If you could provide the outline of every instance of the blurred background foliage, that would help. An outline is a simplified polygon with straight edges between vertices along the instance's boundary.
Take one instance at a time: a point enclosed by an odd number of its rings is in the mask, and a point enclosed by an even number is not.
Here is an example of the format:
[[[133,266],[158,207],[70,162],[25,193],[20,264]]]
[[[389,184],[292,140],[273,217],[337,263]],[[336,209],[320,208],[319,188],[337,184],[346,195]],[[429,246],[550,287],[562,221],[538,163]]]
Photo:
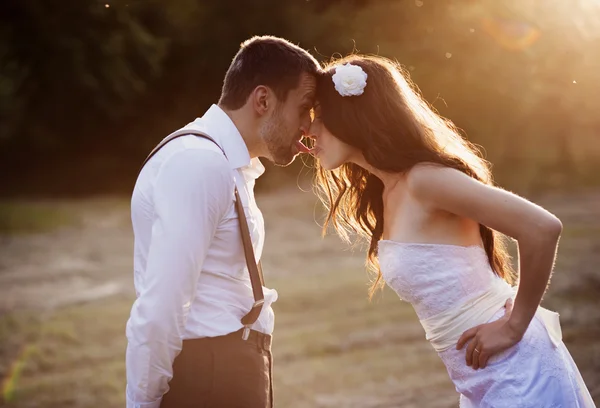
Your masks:
[[[282,36],[310,51],[321,61],[354,51],[377,54],[396,59],[406,67],[430,103],[443,115],[452,119],[472,141],[485,147],[487,158],[493,162],[497,180],[509,189],[533,191],[595,184],[600,166],[600,123],[596,93],[600,87],[600,3],[592,0],[550,0],[530,2],[519,0],[232,0],[207,1],[193,0],[81,0],[66,3],[37,0],[3,0],[0,5],[0,193],[4,195],[50,196],[98,193],[130,193],[139,165],[152,146],[169,133],[191,121],[218,99],[223,76],[240,43],[253,35],[268,34]],[[297,176],[301,161],[283,171],[266,173],[263,189]]]

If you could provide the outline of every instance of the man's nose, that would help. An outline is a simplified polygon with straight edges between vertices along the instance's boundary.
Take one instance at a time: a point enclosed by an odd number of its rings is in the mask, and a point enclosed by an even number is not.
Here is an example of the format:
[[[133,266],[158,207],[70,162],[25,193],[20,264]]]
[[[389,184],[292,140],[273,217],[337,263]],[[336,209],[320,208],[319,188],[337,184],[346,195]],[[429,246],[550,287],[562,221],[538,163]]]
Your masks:
[[[312,123],[309,119],[307,122],[301,124],[300,129],[304,137],[310,137],[312,125]]]
[[[309,114],[307,116],[303,118],[301,122],[300,129],[302,132],[304,136],[308,136],[309,132],[310,134],[310,129],[313,123],[312,119]]]
[[[307,127],[305,131],[303,129],[303,136],[307,138],[309,138],[313,140],[316,140],[316,137],[315,130],[312,124],[311,125]]]
[[[308,136],[310,128],[310,123],[309,125],[303,124],[300,127],[300,131],[301,131],[303,136]]]

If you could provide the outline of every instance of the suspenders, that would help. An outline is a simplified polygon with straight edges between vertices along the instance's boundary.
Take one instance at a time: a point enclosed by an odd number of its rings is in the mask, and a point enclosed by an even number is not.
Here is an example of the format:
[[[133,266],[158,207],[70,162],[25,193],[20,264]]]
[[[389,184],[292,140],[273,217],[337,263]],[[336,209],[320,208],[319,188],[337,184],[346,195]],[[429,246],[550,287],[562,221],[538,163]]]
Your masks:
[[[264,302],[264,295],[263,290],[264,280],[261,263],[256,263],[248,225],[247,221],[238,190],[236,185],[234,193],[236,212],[237,212],[247,266],[249,273],[254,299],[254,303],[250,311],[243,317],[241,321],[244,326],[243,335],[243,339],[247,340],[249,335],[251,326],[255,323],[261,313]],[[212,137],[204,133],[193,130],[182,129],[173,133],[166,138],[154,148],[142,164],[142,168],[148,161],[152,157],[163,147],[169,142],[177,138],[191,134],[200,137],[207,139],[217,145],[226,157],[225,153]]]

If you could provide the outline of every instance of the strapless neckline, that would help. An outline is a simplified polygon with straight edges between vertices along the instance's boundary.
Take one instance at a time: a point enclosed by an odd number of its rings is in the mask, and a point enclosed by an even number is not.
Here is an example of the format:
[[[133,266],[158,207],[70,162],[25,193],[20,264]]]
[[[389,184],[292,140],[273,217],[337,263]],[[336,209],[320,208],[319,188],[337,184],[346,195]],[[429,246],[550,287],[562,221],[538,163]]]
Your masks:
[[[387,239],[380,239],[377,244],[390,244],[399,246],[412,247],[435,248],[443,248],[464,250],[477,249],[481,250],[485,252],[485,250],[482,246],[474,244],[472,245],[461,245],[451,244],[429,243],[403,242]]]
[[[434,315],[452,306],[463,302],[488,290],[499,278],[491,269],[487,255],[483,247],[479,245],[464,246],[451,244],[404,242],[383,239],[379,241],[378,252],[380,270],[386,283],[404,300],[410,302],[421,319]]]

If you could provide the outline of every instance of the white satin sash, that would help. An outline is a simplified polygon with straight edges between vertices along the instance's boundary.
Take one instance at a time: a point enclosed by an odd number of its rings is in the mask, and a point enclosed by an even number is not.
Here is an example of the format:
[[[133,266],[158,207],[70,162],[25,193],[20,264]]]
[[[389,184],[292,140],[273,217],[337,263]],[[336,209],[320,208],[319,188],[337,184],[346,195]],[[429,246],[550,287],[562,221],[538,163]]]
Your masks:
[[[437,352],[442,352],[456,345],[461,335],[467,330],[475,326],[488,322],[505,304],[509,298],[514,298],[517,290],[499,278],[488,291],[470,301],[420,321],[426,333],[426,337]],[[558,313],[539,307],[535,316],[542,321],[554,346],[557,347],[562,341],[562,334]]]

